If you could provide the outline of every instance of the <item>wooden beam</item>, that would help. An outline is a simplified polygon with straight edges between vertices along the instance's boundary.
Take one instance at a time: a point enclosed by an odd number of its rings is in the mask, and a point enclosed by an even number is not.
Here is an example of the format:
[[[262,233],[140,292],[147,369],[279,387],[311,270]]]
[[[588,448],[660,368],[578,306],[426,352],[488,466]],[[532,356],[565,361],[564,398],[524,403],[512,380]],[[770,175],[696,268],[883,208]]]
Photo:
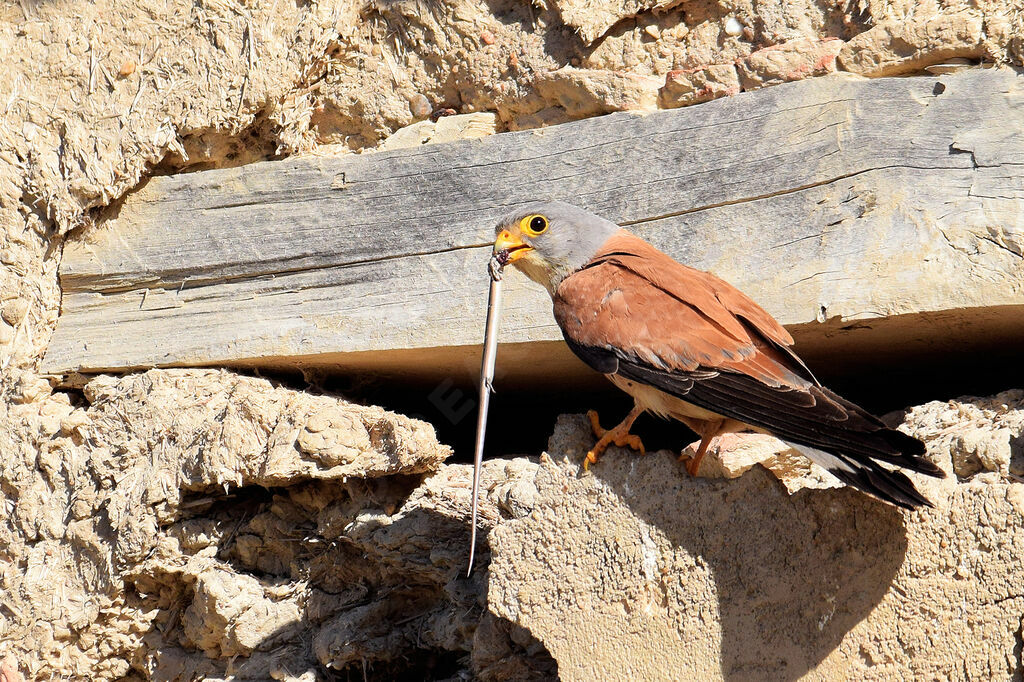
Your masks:
[[[838,76],[782,85],[683,109],[640,115],[618,114],[542,129],[375,154],[302,158],[151,179],[93,232],[66,244],[61,265],[62,312],[43,364],[47,372],[118,370],[175,365],[319,365],[430,374],[444,368],[475,372],[486,298],[485,264],[494,223],[504,213],[534,199],[565,199],[623,223],[686,263],[716,272],[758,300],[810,346],[891,318],[941,313],[941,324],[921,329],[919,341],[934,344],[950,323],[962,330],[986,310],[1011,311],[996,324],[1024,337],[1024,80],[1011,70],[977,69],[945,76],[864,80]],[[502,339],[519,353],[521,372],[571,372],[572,365],[559,340],[544,292],[515,273],[508,280]],[[558,349],[531,362],[529,348]]]

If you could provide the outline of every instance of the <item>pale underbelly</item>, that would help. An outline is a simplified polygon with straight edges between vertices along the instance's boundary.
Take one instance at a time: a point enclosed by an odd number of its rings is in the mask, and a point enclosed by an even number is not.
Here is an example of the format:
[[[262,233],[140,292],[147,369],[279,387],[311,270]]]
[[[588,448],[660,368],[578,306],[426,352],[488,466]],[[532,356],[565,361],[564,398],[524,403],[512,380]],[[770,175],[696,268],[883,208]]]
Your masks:
[[[607,374],[606,377],[616,386],[633,397],[638,405],[647,411],[666,418],[671,417],[679,420],[694,419],[709,421],[723,419],[723,416],[689,403],[653,387],[626,379],[620,376]]]

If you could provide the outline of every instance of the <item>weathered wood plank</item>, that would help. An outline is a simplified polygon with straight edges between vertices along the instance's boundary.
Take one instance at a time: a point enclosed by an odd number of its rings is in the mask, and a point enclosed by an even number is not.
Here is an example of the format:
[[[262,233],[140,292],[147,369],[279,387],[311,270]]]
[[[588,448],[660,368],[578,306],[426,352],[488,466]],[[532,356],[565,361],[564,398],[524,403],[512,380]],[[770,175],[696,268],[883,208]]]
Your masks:
[[[816,79],[762,90],[694,107],[642,116],[619,114],[545,129],[392,152],[335,158],[299,158],[232,169],[154,178],[95,233],[66,245],[61,266],[62,313],[43,365],[52,372],[178,365],[323,363],[347,367],[417,368],[422,373],[475,364],[486,298],[484,264],[492,226],[502,213],[535,198],[563,198],[622,222],[685,262],[716,272],[754,296],[809,343],[845,322],[945,311],[967,325],[977,310],[1024,306],[1024,85],[1013,71],[977,70],[936,78],[857,80],[845,78]],[[507,344],[533,344],[560,339],[545,296],[519,276],[510,278],[502,337]],[[566,366],[560,351],[544,362],[525,363],[533,372]]]

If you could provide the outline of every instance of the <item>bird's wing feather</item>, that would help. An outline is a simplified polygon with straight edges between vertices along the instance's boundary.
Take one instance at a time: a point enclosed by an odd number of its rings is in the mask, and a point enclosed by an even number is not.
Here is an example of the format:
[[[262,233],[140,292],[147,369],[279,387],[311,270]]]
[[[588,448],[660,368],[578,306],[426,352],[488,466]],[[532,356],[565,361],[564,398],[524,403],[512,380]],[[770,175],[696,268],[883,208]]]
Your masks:
[[[789,348],[792,338],[771,316],[735,288],[712,275],[683,266],[640,239],[623,231],[609,240],[586,267],[563,280],[554,297],[554,314],[571,349],[595,369],[650,385],[700,407],[775,434],[782,439],[858,459],[871,458],[892,462],[926,473],[941,475],[941,470],[918,456],[925,451],[922,442],[889,428],[872,415],[820,385]]]
[[[585,270],[609,264],[634,277],[622,277],[629,283],[642,282],[653,291],[646,302],[639,302],[632,307],[646,306],[656,300],[663,308],[674,309],[680,316],[678,326],[694,331],[689,336],[676,339],[676,344],[685,353],[679,357],[702,360],[709,342],[730,369],[745,365],[752,375],[787,385],[789,376],[796,377],[798,384],[806,380],[817,383],[810,371],[791,349],[793,339],[787,330],[751,299],[733,286],[711,274],[681,264],[638,237],[622,230],[607,241]],[[705,361],[714,364],[716,355],[711,353],[711,359]],[[687,345],[691,346],[691,355],[685,355]],[[610,268],[602,268],[603,275],[610,272]],[[678,304],[682,304],[687,310],[681,310]]]
[[[742,373],[775,387],[801,389],[818,382],[788,348],[793,342],[787,331],[753,301],[733,287],[715,276],[684,266],[625,230],[612,237],[585,268],[565,279],[555,294],[555,315],[564,330],[570,330],[574,342],[587,346],[603,346],[610,342],[620,349],[628,349],[637,359],[660,369],[692,371],[700,367]]]
[[[765,338],[779,345],[792,346],[793,339],[787,330],[751,299],[733,286],[709,273],[685,266],[647,242],[624,229],[608,240],[592,262],[603,260],[616,262],[621,266],[632,271],[663,291],[684,302],[697,307],[702,314],[737,340],[747,340],[750,332],[743,323],[744,320]]]

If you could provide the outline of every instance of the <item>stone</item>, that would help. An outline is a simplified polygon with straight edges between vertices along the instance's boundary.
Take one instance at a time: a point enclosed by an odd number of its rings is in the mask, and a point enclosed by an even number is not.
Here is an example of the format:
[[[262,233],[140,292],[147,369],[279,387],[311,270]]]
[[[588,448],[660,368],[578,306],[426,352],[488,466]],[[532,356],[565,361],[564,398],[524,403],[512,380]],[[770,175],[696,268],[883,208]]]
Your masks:
[[[727,35],[734,37],[739,36],[743,31],[743,25],[739,20],[734,17],[730,17],[726,20],[724,30]]]
[[[811,77],[826,75],[836,71],[836,58],[844,44],[842,40],[834,39],[813,40],[806,38],[798,38],[793,40],[763,48],[752,53],[747,57],[737,62],[737,67],[740,83],[744,90],[751,90],[769,85]]]
[[[437,121],[428,120],[421,121],[400,129],[383,141],[378,150],[387,151],[420,146],[426,144],[435,144],[465,139],[471,139],[488,136],[497,132],[499,122],[495,114],[488,112],[477,112],[440,117]]]
[[[895,75],[916,71],[955,57],[977,59],[985,54],[984,42],[985,38],[983,15],[966,10],[959,13],[935,16],[921,15],[906,19],[891,19],[851,38],[842,48],[838,55],[838,62],[843,69],[857,74],[874,77]]]
[[[664,108],[677,108],[736,94],[740,91],[740,82],[736,67],[731,64],[713,64],[707,66],[670,71],[666,76],[664,84],[660,91],[659,105]]]
[[[28,311],[29,306],[28,301],[18,298],[5,301],[0,309],[0,315],[5,323],[11,326],[16,326],[22,322]]]
[[[427,118],[431,113],[432,109],[429,100],[423,95],[419,93],[415,93],[409,97],[410,106],[410,110],[413,116],[418,119]]]
[[[623,72],[610,72],[602,70],[578,69],[568,66],[557,70],[538,74],[534,82],[538,94],[547,101],[556,103],[572,118],[592,116],[618,111],[640,111],[657,109],[658,103],[658,91],[661,83],[658,78]]]

